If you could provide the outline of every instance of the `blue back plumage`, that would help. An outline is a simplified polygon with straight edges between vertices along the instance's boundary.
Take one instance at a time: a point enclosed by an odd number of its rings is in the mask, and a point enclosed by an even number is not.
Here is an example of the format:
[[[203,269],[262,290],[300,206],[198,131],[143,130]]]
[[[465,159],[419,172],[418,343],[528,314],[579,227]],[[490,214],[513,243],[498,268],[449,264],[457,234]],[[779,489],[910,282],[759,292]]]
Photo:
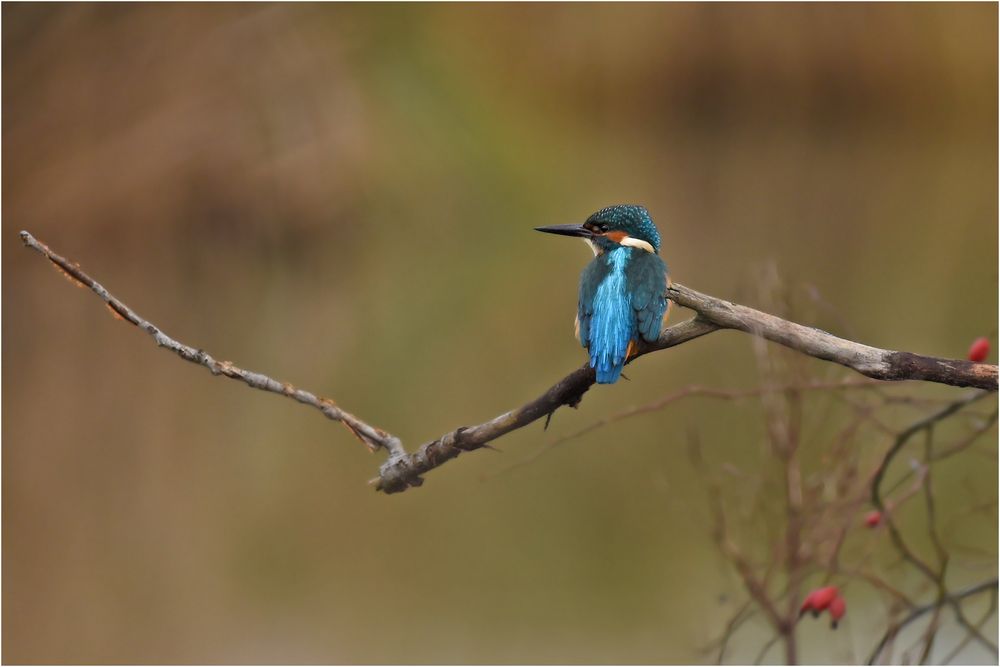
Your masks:
[[[591,366],[595,369],[598,383],[613,383],[618,379],[626,360],[629,344],[635,336],[635,318],[632,311],[631,299],[626,280],[626,268],[633,251],[630,247],[620,247],[594,260],[604,260],[608,267],[608,272],[595,290],[588,330],[587,340]]]

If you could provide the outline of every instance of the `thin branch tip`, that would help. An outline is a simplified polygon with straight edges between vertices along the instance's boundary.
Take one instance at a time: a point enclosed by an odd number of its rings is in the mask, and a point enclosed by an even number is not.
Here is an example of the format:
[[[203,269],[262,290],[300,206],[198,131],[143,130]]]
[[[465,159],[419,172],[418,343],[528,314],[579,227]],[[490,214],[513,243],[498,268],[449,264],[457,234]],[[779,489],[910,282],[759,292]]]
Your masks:
[[[287,397],[318,410],[329,419],[341,422],[367,446],[385,447],[391,452],[402,451],[401,441],[382,430],[370,425],[338,407],[334,401],[297,388],[290,383],[276,380],[267,375],[244,369],[229,361],[219,361],[202,349],[189,346],[170,337],[158,327],[142,317],[81,269],[79,265],[57,254],[25,230],[19,234],[27,246],[41,254],[76,282],[88,288],[102,300],[118,316],[148,333],[157,346],[167,349],[183,359],[206,368],[213,375],[238,380],[250,387]]]

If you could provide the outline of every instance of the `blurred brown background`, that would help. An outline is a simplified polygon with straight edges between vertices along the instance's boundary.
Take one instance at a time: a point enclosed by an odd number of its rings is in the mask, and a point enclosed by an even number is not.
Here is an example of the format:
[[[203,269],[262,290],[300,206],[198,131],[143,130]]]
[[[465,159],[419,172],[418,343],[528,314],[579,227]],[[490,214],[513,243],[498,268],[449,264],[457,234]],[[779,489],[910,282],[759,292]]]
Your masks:
[[[560,411],[547,434],[536,424],[430,474],[423,488],[387,498],[365,485],[380,463],[342,428],[289,401],[223,381],[158,349],[20,246],[15,233],[24,228],[78,262],[139,312],[187,343],[318,392],[416,446],[461,424],[478,423],[533,397],[585,359],[571,335],[577,276],[589,255],[583,245],[541,236],[532,226],[578,221],[608,203],[643,202],[659,224],[674,279],[718,296],[757,305],[754,278],[771,265],[800,306],[798,319],[874,345],[960,358],[974,337],[997,334],[997,5],[788,5],[3,5],[3,662],[698,662],[741,596],[739,584],[712,544],[703,488],[684,454],[686,433],[696,428],[715,459],[756,469],[762,415],[756,406],[692,401],[582,437],[520,468],[494,476],[565,432],[688,384],[745,388],[759,381],[748,337],[723,333],[642,360],[627,372],[632,381],[592,390],[578,411]],[[852,605],[844,629],[803,628],[804,661],[861,660],[882,628],[883,608]],[[996,501],[995,463],[963,457],[943,483],[942,495],[970,488]],[[995,568],[996,516],[968,526],[963,538]],[[845,377],[847,372],[809,361],[816,377]],[[940,398],[954,389],[914,388]]]

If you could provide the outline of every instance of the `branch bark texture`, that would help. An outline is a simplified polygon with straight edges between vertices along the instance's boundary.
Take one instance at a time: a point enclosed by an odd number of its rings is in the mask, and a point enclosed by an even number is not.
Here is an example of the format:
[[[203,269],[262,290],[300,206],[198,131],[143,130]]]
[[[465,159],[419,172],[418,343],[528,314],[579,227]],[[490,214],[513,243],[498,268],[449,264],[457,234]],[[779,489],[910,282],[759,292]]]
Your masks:
[[[882,349],[840,338],[822,330],[797,324],[757,310],[703,294],[681,285],[675,284],[668,289],[668,297],[677,304],[696,311],[701,318],[722,328],[738,330],[767,339],[813,357],[841,364],[871,378],[888,381],[909,380],[921,380],[957,386],[997,390],[998,366],[968,361],[939,358],[905,352]]]
[[[491,441],[544,417],[548,418],[561,406],[576,407],[595,380],[594,370],[585,365],[565,376],[539,397],[480,425],[457,428],[408,454],[397,437],[359,419],[330,400],[256,372],[245,370],[227,361],[218,361],[206,352],[175,340],[131,309],[72,262],[53,251],[24,230],[19,235],[26,246],[39,253],[75,281],[96,293],[117,317],[131,323],[151,336],[157,345],[213,373],[241,381],[251,387],[288,397],[321,411],[329,419],[340,422],[371,449],[385,448],[389,455],[372,482],[377,490],[392,494],[423,483],[422,475],[465,452],[488,446]],[[843,339],[821,330],[797,324],[751,308],[712,297],[675,283],[668,290],[668,299],[695,312],[696,317],[665,329],[655,343],[642,345],[635,358],[678,345],[721,329],[733,329],[770,340],[810,356],[840,364],[872,378],[889,381],[916,380],[997,390],[998,367],[994,365],[930,357],[904,352],[885,350]]]
[[[137,327],[151,336],[157,345],[170,351],[187,361],[203,366],[214,375],[220,375],[240,381],[253,388],[282,395],[320,410],[329,419],[343,423],[352,433],[373,450],[383,447],[392,454],[398,455],[403,453],[402,445],[398,438],[366,423],[337,406],[335,402],[298,388],[286,382],[281,382],[263,374],[243,369],[228,361],[219,361],[203,350],[194,348],[173,339],[153,324],[140,316],[82,270],[79,265],[54,252],[26,231],[21,231],[20,236],[24,244],[42,255],[77,284],[88,288],[104,301],[114,316]]]

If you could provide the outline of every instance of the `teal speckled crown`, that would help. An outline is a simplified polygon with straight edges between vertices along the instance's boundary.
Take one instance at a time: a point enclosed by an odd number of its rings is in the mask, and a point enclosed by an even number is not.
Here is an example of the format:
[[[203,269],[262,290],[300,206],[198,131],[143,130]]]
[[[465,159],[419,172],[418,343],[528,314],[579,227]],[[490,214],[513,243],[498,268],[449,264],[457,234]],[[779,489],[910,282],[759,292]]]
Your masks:
[[[613,229],[619,229],[626,232],[630,236],[650,243],[658,253],[661,241],[659,233],[646,208],[639,205],[624,204],[607,207],[598,211],[590,216],[586,222],[596,224],[604,223]]]

